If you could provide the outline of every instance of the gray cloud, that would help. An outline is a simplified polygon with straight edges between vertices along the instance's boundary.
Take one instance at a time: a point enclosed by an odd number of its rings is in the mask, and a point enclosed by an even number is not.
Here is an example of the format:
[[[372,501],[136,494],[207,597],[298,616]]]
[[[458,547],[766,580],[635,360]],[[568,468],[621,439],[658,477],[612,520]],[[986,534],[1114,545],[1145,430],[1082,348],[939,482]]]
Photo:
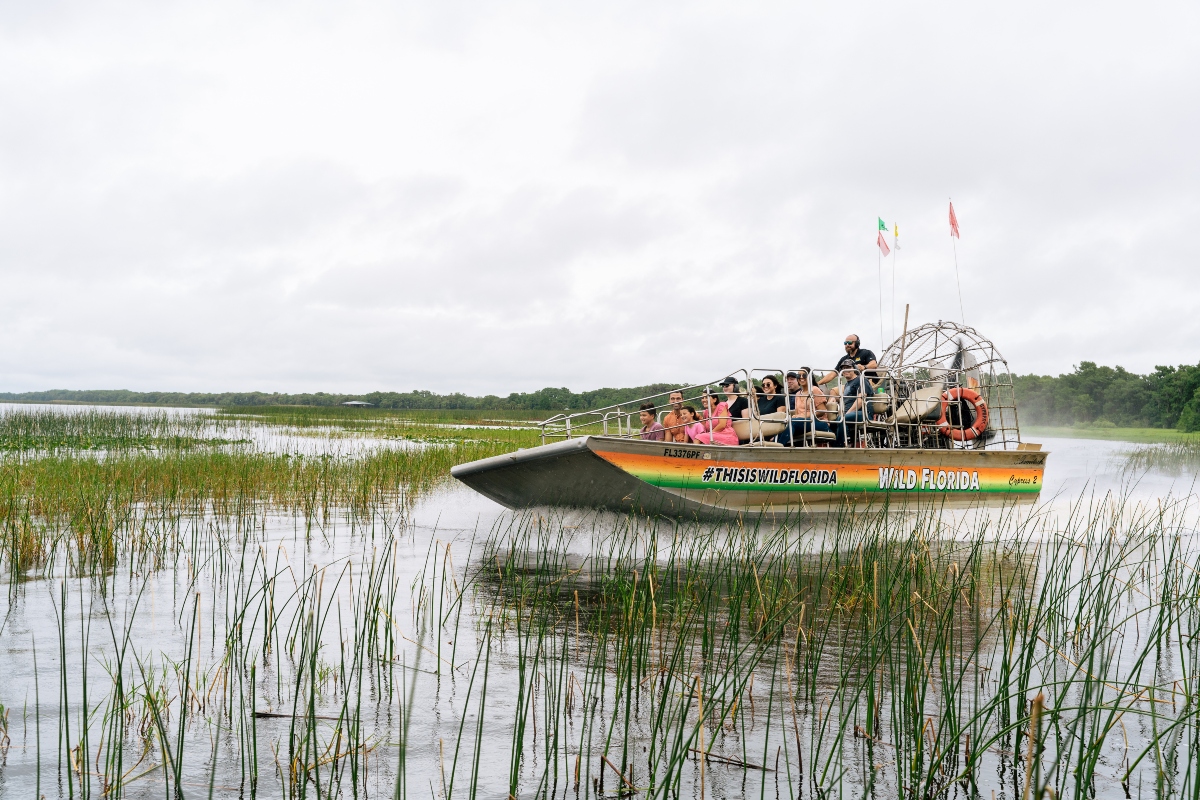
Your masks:
[[[504,393],[557,384],[578,388],[716,376],[735,366],[828,362],[851,329],[882,348],[908,301],[917,322],[960,314],[945,202],[953,195],[964,232],[957,253],[967,320],[994,338],[1018,371],[1057,372],[1085,358],[1139,369],[1200,359],[1193,221],[1199,212],[1197,9],[1182,3],[1013,5],[1002,13],[948,3],[828,7],[625,4],[593,9],[528,3],[395,8],[366,4],[173,7],[136,3],[0,6],[0,320],[2,389],[117,386],[174,389],[430,389]],[[879,264],[873,244],[875,217],[902,226],[892,298],[892,261]]]

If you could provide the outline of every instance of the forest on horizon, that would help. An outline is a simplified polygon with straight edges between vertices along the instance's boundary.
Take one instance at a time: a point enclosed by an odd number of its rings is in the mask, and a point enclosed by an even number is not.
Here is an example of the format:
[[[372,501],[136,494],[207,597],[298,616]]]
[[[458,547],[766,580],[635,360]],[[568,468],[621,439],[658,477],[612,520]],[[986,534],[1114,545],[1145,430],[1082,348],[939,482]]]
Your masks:
[[[1026,375],[1014,377],[1020,420],[1025,424],[1062,426],[1077,425],[1168,428],[1200,432],[1200,365],[1159,366],[1149,374],[1132,373],[1121,367],[1100,366],[1085,360],[1068,373],[1052,376]],[[416,410],[523,410],[546,412],[595,408],[665,392],[679,384],[658,383],[644,386],[575,392],[565,387],[548,387],[534,392],[476,396],[461,393],[439,394],[430,391],[350,393],[188,392],[139,392],[127,390],[54,390],[30,392],[0,392],[0,401],[37,403],[66,402],[123,405],[213,406],[222,407],[279,405],[333,406],[356,399],[384,409]]]

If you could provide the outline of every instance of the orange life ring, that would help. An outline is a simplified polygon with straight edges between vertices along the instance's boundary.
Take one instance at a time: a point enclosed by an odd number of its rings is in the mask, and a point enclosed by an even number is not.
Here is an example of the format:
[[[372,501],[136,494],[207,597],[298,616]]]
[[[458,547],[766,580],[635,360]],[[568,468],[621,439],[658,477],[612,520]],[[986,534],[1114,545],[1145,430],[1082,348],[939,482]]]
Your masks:
[[[957,441],[970,441],[982,436],[987,427],[989,419],[988,407],[977,391],[967,388],[954,388],[944,393],[942,402],[941,415],[936,424],[941,433]],[[949,402],[965,400],[973,406],[975,419],[973,424],[969,427],[953,427],[947,419],[947,411]]]

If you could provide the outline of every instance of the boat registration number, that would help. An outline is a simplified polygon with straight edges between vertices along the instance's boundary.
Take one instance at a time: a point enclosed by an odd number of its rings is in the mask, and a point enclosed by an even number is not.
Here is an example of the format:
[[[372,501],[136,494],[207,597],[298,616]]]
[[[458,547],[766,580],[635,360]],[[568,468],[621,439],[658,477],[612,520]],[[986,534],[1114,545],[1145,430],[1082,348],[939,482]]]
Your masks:
[[[695,459],[701,457],[701,452],[693,450],[680,449],[664,448],[664,456],[679,458]]]

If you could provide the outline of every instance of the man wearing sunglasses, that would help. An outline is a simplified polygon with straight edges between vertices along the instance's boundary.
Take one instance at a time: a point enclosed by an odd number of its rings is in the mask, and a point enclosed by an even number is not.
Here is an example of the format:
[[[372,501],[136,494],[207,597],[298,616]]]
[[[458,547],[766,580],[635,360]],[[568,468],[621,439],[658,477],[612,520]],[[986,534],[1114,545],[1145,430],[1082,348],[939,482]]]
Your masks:
[[[844,341],[845,355],[839,359],[839,363],[850,358],[858,368],[869,378],[874,377],[873,369],[878,366],[875,354],[869,350],[860,348],[860,340],[857,334],[851,334],[846,336]],[[836,370],[826,374],[816,382],[817,387],[823,385],[835,379],[840,372]]]

